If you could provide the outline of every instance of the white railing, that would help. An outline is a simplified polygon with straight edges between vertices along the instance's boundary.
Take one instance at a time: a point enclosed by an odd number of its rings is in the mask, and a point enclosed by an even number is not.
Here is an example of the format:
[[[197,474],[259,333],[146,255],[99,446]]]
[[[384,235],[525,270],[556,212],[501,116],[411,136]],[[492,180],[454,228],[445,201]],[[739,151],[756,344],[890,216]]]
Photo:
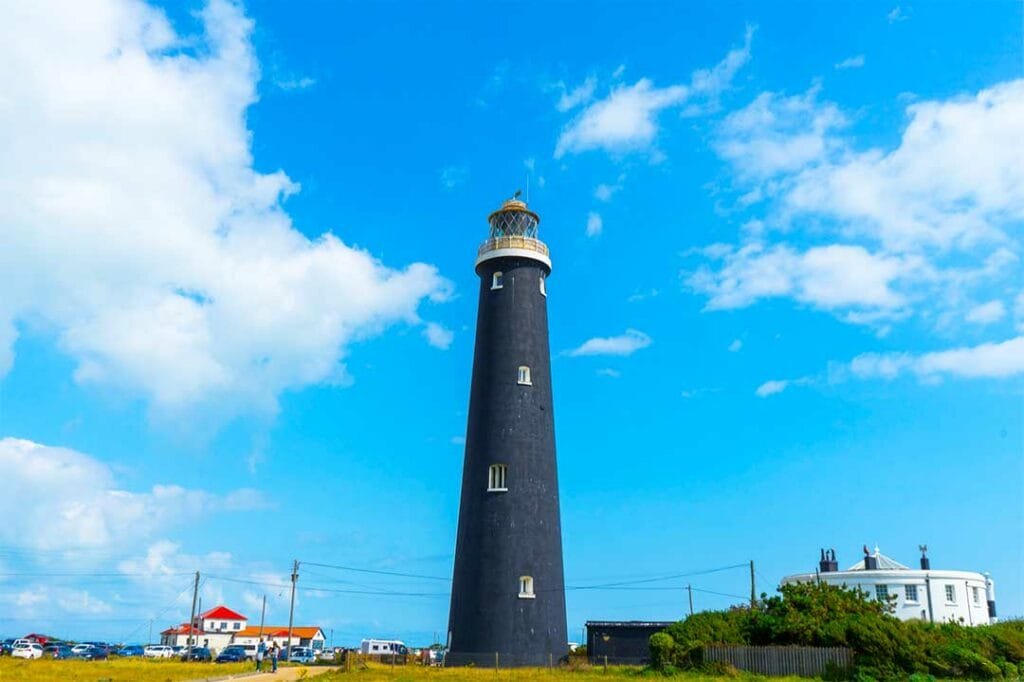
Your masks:
[[[549,250],[547,245],[538,239],[515,235],[491,238],[482,243],[478,250],[478,257],[488,252],[500,249],[512,248],[530,250],[549,256]]]

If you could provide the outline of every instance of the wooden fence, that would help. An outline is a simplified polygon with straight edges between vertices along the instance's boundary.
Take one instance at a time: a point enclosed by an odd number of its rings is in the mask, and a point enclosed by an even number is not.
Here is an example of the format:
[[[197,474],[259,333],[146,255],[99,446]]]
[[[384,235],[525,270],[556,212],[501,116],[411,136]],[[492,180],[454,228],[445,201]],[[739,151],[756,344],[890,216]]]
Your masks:
[[[734,646],[714,645],[705,647],[703,652],[704,662],[725,662],[740,670],[765,675],[793,675],[815,677],[822,676],[829,664],[847,670],[853,663],[853,651],[844,647],[763,646]]]

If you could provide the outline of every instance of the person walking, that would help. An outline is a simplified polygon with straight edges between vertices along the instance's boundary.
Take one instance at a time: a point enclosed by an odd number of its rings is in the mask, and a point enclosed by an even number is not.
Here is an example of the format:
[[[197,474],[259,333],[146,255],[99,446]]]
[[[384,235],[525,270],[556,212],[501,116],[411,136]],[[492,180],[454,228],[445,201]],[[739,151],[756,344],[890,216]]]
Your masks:
[[[266,645],[263,639],[260,640],[257,646],[256,655],[256,671],[261,673],[262,669],[262,665],[264,657],[266,650]]]
[[[276,674],[278,663],[279,655],[280,651],[277,643],[275,642],[270,650],[270,657],[272,665],[272,672]]]

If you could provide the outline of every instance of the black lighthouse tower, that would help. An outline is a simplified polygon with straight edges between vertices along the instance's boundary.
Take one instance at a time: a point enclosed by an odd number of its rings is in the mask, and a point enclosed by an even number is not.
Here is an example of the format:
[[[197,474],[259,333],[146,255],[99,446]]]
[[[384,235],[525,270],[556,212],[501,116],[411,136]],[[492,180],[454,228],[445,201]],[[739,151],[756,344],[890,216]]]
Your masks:
[[[547,246],[537,238],[539,216],[517,199],[510,199],[489,216],[490,236],[479,248],[475,267],[480,279],[478,314],[449,625],[449,664],[494,665],[496,653],[501,666],[547,665],[567,654],[566,614],[548,334],[546,281],[552,267]]]

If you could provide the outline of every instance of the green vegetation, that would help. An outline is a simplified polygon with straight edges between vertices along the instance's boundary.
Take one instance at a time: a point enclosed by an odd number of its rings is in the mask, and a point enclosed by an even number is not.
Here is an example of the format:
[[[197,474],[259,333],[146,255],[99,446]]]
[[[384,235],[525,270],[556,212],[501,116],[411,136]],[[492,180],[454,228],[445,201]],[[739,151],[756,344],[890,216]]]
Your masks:
[[[917,675],[947,678],[989,679],[1018,679],[1024,672],[1024,621],[1011,621],[993,625],[967,627],[952,623],[938,624],[900,620],[891,615],[889,605],[868,599],[865,592],[821,584],[808,583],[782,586],[780,596],[763,598],[756,609],[741,608],[696,614],[651,637],[652,660],[659,669],[704,669],[701,654],[702,648],[708,644],[835,646],[849,647],[854,653],[854,671],[832,671],[831,677],[855,676],[862,679],[899,679]]]

